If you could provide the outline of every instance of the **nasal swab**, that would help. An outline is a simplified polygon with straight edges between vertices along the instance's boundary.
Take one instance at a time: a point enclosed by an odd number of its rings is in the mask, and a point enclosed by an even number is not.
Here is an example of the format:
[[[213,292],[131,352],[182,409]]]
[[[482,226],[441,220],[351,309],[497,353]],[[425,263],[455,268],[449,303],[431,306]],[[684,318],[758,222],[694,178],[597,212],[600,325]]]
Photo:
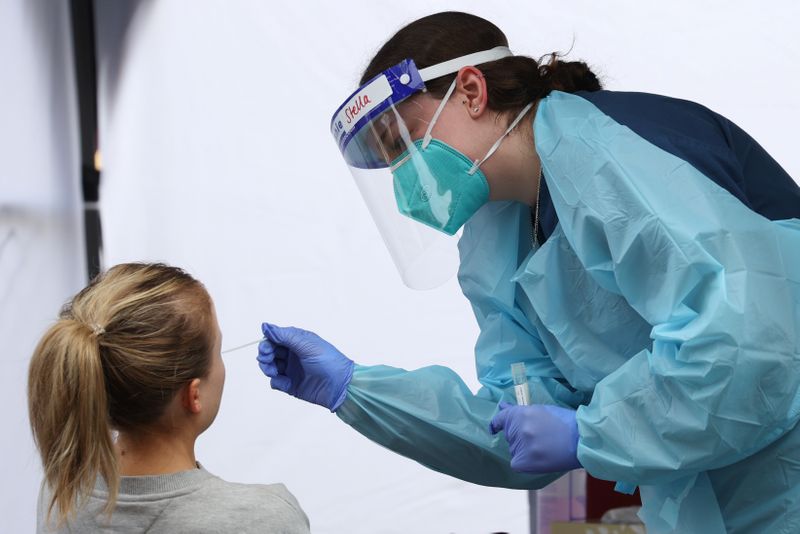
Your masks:
[[[261,342],[264,338],[263,337],[259,339],[239,346],[238,346],[221,351],[221,354],[232,352],[237,350],[255,345]]]

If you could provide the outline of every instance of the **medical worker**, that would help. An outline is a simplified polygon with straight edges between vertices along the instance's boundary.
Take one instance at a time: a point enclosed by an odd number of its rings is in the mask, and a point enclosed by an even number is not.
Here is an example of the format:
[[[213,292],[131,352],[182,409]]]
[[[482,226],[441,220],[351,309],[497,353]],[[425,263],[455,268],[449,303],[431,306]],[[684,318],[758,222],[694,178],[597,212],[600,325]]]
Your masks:
[[[510,52],[504,33],[486,20],[463,13],[441,13],[415,21],[399,31],[379,51],[365,71],[360,86],[333,115],[332,132],[408,285],[428,288],[447,276],[458,230],[459,281],[480,325],[475,361],[482,389],[474,395],[453,371],[437,366],[411,371],[384,366],[359,366],[312,332],[266,324],[258,358],[273,387],[327,408],[368,438],[440,472],[480,484],[516,488],[541,488],[565,471],[582,466],[595,477],[617,481],[621,491],[640,487],[648,533],[800,532],[800,210],[800,188],[754,139],[727,119],[696,103],[650,94],[605,91],[585,63],[560,61],[554,54],[542,62]],[[525,362],[534,405],[515,406],[510,366]]]

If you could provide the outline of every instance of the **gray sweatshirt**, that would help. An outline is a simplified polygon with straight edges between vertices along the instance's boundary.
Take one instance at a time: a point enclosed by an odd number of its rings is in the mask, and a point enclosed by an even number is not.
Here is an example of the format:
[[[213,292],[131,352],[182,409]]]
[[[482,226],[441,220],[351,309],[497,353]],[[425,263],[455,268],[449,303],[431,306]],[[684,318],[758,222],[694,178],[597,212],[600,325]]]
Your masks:
[[[212,475],[198,464],[198,469],[166,475],[150,476],[122,477],[116,506],[109,522],[103,510],[108,494],[106,484],[100,477],[87,502],[67,524],[59,529],[55,529],[56,513],[52,514],[49,526],[45,521],[50,494],[45,488],[40,496],[37,514],[37,533],[147,533],[151,534],[208,533],[260,533],[305,534],[310,532],[308,519],[295,498],[283,484],[263,485],[230,483]]]

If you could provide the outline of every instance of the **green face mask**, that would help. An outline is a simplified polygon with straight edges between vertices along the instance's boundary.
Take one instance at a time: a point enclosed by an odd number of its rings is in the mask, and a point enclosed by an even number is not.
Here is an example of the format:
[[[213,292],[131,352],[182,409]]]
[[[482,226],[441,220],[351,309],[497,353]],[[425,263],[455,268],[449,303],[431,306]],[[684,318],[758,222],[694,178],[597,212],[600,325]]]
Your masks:
[[[489,200],[489,185],[483,173],[465,155],[446,144],[435,139],[431,140],[426,148],[422,149],[423,139],[414,142],[415,150],[405,152],[392,163],[395,199],[400,212],[413,219],[450,235],[455,234],[477,210]]]
[[[532,107],[532,103],[525,106],[508,128],[481,160],[473,162],[464,154],[443,142],[431,137],[432,129],[455,84],[455,79],[431,121],[424,138],[413,142],[413,149],[404,151],[390,166],[393,175],[394,191],[398,210],[406,216],[450,235],[455,234],[489,199],[489,184],[480,167],[497,149],[505,138]]]

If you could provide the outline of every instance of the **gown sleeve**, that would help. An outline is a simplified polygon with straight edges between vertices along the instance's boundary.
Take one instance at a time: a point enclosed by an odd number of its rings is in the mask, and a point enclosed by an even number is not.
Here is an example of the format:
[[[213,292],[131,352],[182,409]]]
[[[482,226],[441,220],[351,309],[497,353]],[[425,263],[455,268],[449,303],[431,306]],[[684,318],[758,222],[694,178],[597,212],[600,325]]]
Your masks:
[[[606,289],[622,296],[651,326],[651,344],[598,383],[590,403],[578,409],[579,460],[593,476],[643,485],[659,484],[732,464],[762,449],[794,427],[800,413],[800,220],[771,221],[752,211],[688,163],[651,144],[575,95],[553,94],[538,110],[535,133],[538,151],[563,231],[585,269]]]
[[[515,302],[516,290],[511,278],[520,258],[531,250],[527,238],[520,241],[520,232],[528,232],[529,216],[524,214],[520,205],[505,203],[490,203],[471,219],[459,244],[462,259],[459,278],[463,291],[472,304],[480,329],[475,354],[479,380],[483,387],[474,395],[456,373],[446,367],[432,366],[410,371],[386,366],[356,366],[345,401],[336,413],[344,421],[371,440],[437,471],[477,484],[511,488],[535,489],[545,486],[561,474],[528,475],[512,472],[507,442],[502,434],[490,435],[489,424],[501,399],[514,402],[510,363],[525,362],[533,402],[558,404],[575,407],[586,400],[585,395],[570,388],[550,361],[538,336]]]

